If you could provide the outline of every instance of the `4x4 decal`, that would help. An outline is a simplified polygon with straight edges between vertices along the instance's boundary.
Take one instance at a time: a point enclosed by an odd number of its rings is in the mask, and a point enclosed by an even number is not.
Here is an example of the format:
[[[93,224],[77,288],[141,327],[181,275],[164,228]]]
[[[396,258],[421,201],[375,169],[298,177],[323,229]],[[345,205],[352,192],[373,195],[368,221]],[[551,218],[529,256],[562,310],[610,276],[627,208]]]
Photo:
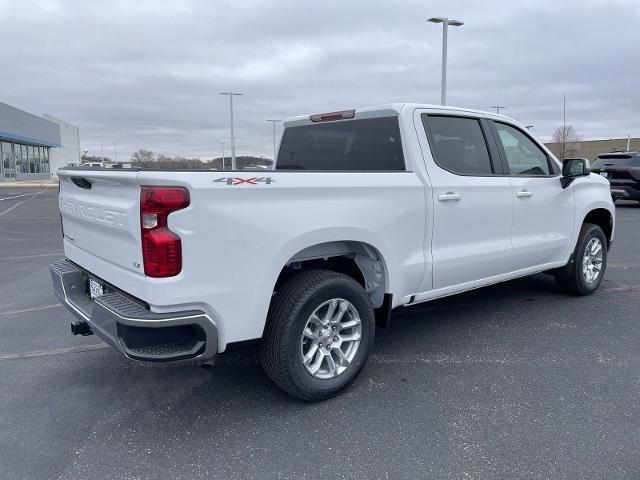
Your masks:
[[[256,185],[260,183],[270,184],[276,182],[270,177],[253,177],[249,178],[231,177],[221,177],[213,181],[216,183],[221,182],[230,185],[242,185],[240,184]]]

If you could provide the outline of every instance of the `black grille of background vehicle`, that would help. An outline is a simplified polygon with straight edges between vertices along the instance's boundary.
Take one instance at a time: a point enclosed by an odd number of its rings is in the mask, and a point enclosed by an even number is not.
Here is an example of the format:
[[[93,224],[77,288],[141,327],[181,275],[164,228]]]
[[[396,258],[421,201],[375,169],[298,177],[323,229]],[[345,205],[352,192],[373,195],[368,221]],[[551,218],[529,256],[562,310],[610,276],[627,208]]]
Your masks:
[[[610,170],[604,169],[609,173],[609,177],[613,180],[627,180],[636,181],[628,171],[613,170]]]

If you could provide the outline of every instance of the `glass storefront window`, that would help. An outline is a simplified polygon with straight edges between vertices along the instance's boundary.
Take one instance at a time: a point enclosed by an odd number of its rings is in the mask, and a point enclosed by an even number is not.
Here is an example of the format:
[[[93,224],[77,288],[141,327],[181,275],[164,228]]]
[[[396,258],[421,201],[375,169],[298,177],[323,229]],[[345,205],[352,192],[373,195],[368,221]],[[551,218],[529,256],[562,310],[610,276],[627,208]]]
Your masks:
[[[13,180],[15,177],[15,165],[13,155],[12,144],[8,142],[1,142],[0,146],[1,150],[1,162],[0,169],[3,175],[5,180]]]
[[[42,173],[43,171],[42,167],[43,161],[44,160],[43,157],[44,157],[43,152],[43,148],[41,147],[36,147],[38,154],[39,159],[37,171],[38,173]]]
[[[32,146],[28,146],[28,152],[29,168],[28,172],[31,173],[35,173],[35,158],[34,147]]]
[[[32,173],[39,173],[39,166],[40,168],[39,161],[39,154],[38,147],[34,146],[33,149],[34,154],[33,157],[33,169]]]
[[[22,172],[22,152],[21,145],[16,143],[14,146],[15,170],[17,174]]]
[[[43,147],[43,165],[42,172],[45,173],[50,173],[49,158],[49,147]]]
[[[46,174],[50,174],[50,147],[42,147],[4,141],[0,141],[0,181],[4,178],[14,179],[17,174],[27,174],[32,173],[37,174],[41,173]]]
[[[22,160],[21,168],[19,170],[20,173],[28,173],[29,170],[28,165],[28,159],[27,146],[25,145],[20,145]]]

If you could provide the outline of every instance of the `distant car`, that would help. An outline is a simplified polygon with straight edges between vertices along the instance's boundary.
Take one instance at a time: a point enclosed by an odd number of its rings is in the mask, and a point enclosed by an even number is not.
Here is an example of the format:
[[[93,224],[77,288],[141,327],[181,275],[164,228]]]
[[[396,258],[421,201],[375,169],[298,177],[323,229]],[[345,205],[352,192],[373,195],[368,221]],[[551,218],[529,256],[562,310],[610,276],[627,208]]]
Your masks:
[[[102,168],[104,165],[102,163],[98,162],[86,162],[81,164],[82,168],[83,167]]]
[[[619,199],[640,201],[640,151],[629,151],[625,152],[608,153],[599,155],[593,163],[591,169],[594,173],[598,173],[609,180],[612,197],[614,201]]]

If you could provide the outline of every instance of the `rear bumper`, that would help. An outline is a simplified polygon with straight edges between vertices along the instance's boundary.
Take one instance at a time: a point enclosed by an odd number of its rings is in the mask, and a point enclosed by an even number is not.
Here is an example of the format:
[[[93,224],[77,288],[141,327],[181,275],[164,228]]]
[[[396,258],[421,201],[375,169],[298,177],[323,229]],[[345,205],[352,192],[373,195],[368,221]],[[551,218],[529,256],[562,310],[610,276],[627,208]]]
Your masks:
[[[134,360],[150,362],[164,362],[189,360],[210,361],[217,352],[217,330],[212,320],[203,311],[193,310],[159,314],[151,312],[143,302],[136,300],[114,288],[108,288],[104,295],[91,300],[87,290],[88,279],[91,275],[64,258],[50,263],[50,271],[55,295],[81,322],[85,322],[95,334],[127,357]]]

